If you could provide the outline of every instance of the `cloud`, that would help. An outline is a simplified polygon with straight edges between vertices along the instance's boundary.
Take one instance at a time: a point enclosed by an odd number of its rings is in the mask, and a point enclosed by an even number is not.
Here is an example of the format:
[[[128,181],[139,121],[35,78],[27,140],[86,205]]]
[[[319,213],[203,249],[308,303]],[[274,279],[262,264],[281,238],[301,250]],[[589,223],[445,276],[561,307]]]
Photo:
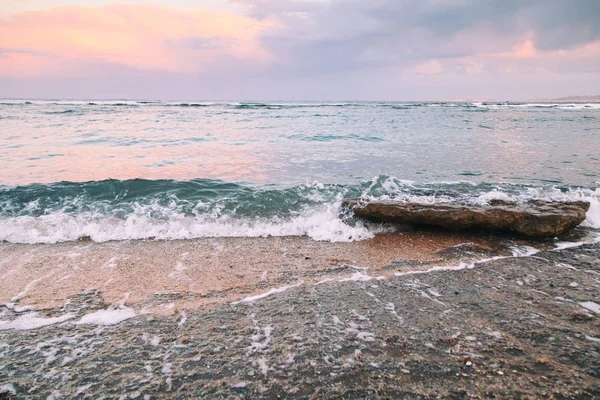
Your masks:
[[[569,95],[600,86],[600,0],[526,0],[230,0],[232,12],[140,4],[55,7],[15,14],[0,20],[0,96],[13,93],[58,93],[54,97],[156,97],[160,98],[281,100],[290,99],[409,99],[475,97],[523,98]]]
[[[368,2],[357,0],[332,0],[324,1],[310,0],[282,2],[277,0],[233,0],[246,6],[249,14],[256,18],[277,19],[281,23],[261,32],[261,40],[267,50],[279,57],[280,61],[316,71],[334,71],[338,68],[347,69],[377,66],[396,66],[411,69],[430,60],[476,56],[482,54],[508,53],[525,43],[531,50],[534,43],[538,52],[574,49],[600,40],[600,2],[596,0],[583,0],[572,3],[559,0],[444,0],[422,0],[418,2],[406,0],[373,0]]]
[[[258,33],[270,24],[266,21],[258,21],[252,18],[228,13],[205,10],[189,11],[166,7],[128,4],[99,7],[59,7],[42,11],[30,11],[0,19],[0,48],[4,49],[3,53],[14,55],[11,60],[3,62],[0,66],[1,73],[26,74],[44,74],[57,71],[47,66],[54,62],[34,56],[42,54],[54,57],[66,70],[91,61],[114,63],[142,69],[158,69],[172,71],[203,71],[213,68],[226,58],[251,63],[263,63],[269,60],[269,55],[257,40]],[[28,57],[22,56],[26,50]],[[173,46],[178,42],[182,46]]]
[[[423,75],[431,75],[440,74],[446,72],[439,60],[432,60],[425,63],[412,68],[406,71],[408,74]]]
[[[180,39],[176,42],[187,48],[194,49],[222,49],[231,48],[239,44],[239,40],[236,38],[222,38],[218,36],[205,37],[197,36],[193,36],[191,37],[187,37]]]

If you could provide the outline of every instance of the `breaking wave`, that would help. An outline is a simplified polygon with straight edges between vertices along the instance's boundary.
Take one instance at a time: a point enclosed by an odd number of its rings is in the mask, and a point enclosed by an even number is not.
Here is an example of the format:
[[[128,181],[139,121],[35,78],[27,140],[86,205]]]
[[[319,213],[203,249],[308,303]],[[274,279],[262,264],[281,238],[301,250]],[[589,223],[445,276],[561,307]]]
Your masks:
[[[553,200],[585,200],[591,203],[584,226],[600,230],[600,189],[549,186],[537,187],[524,185],[459,182],[442,182],[421,184],[388,176],[377,176],[369,180],[352,185],[325,184],[316,182],[285,188],[267,187],[258,188],[215,180],[200,179],[188,181],[160,180],[109,180],[83,183],[67,182],[10,187],[0,185],[0,241],[15,243],[53,243],[88,238],[96,242],[137,239],[183,239],[213,237],[307,236],[313,239],[336,242],[364,240],[373,237],[376,233],[395,229],[386,225],[366,223],[354,219],[351,211],[343,206],[342,199],[360,197],[370,200],[391,199],[432,204],[453,202],[484,205],[493,200],[524,202],[534,199]]]
[[[92,107],[211,107],[226,108],[236,110],[274,110],[304,108],[342,107],[383,108],[405,110],[420,107],[431,107],[475,109],[488,110],[514,108],[557,109],[574,110],[593,110],[600,109],[600,102],[593,102],[553,103],[549,102],[539,103],[529,103],[507,102],[498,103],[492,102],[389,102],[385,103],[377,102],[271,102],[267,103],[257,102],[198,101],[194,102],[181,102],[114,100],[0,100],[0,105],[11,106],[46,106],[50,105],[61,106],[72,106],[84,108]]]

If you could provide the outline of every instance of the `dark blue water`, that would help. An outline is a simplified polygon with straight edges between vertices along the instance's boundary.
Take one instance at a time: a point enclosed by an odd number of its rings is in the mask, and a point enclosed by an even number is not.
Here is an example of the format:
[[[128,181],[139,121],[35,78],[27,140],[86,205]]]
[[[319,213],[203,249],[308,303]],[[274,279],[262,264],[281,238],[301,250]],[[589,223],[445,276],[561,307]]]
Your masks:
[[[0,240],[31,243],[65,241],[88,235],[97,241],[144,238],[187,238],[211,236],[306,235],[318,240],[361,240],[384,228],[355,222],[340,203],[346,197],[397,198],[427,202],[457,202],[484,204],[493,198],[507,198],[523,201],[534,198],[591,200],[592,206],[585,224],[600,229],[599,191],[600,173],[600,104],[527,104],[431,103],[180,103],[176,102],[93,101],[0,101]]]

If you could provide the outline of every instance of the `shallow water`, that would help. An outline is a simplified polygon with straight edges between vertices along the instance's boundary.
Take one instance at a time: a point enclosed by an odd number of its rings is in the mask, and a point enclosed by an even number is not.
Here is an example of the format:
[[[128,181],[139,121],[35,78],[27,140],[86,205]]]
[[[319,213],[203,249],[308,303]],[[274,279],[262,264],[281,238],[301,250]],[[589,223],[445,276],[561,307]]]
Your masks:
[[[0,240],[18,243],[51,243],[89,236],[96,241],[155,237],[165,239],[225,236],[307,235],[315,240],[350,241],[364,239],[390,227],[367,226],[353,220],[341,206],[342,198],[361,196],[372,198],[392,197],[427,202],[455,201],[483,204],[494,198],[531,199],[586,199],[592,203],[585,225],[600,229],[600,104],[370,103],[195,103],[116,101],[48,101],[0,100]]]

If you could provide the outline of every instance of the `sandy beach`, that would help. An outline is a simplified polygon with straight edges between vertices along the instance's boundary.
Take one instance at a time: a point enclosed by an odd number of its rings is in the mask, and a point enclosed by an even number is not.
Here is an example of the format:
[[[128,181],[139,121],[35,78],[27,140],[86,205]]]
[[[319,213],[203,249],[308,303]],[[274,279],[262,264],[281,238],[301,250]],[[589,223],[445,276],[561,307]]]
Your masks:
[[[321,281],[345,279],[358,271],[372,277],[388,277],[393,271],[405,269],[418,269],[420,264],[445,263],[450,261],[437,252],[462,244],[472,244],[487,251],[505,254],[498,239],[485,239],[473,234],[460,234],[432,230],[421,232],[415,231],[381,234],[370,240],[341,243],[320,242],[304,237],[224,238],[166,241],[155,240],[96,243],[88,241],[70,242],[46,245],[0,244],[3,259],[0,263],[0,275],[5,283],[0,298],[1,303],[17,302],[22,306],[32,306],[38,308],[58,308],[69,298],[87,290],[99,290],[107,304],[123,303],[132,306],[143,302],[156,293],[180,293],[185,295],[185,300],[175,302],[178,310],[225,302],[260,293],[270,289],[299,283],[314,284]]]
[[[600,308],[600,244],[575,242],[514,242],[504,238],[429,231],[384,234],[367,241],[347,243],[316,242],[305,238],[226,238],[183,241],[75,242],[52,245],[2,245],[3,306],[0,318],[1,389],[7,398],[73,397],[132,398],[498,398],[593,398],[600,395],[600,339],[598,335]]]

